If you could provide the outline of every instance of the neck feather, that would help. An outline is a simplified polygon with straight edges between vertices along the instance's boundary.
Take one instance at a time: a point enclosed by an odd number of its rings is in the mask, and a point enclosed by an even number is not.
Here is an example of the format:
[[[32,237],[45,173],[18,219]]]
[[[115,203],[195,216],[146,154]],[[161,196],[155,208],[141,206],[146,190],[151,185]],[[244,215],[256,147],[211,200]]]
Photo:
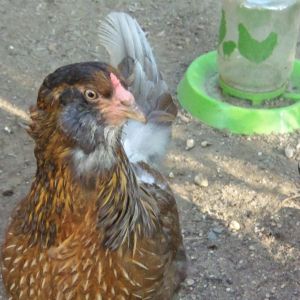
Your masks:
[[[153,231],[156,225],[157,208],[154,202],[148,201],[151,199],[143,189],[138,186],[137,180],[134,172],[124,152],[123,148],[119,148],[118,161],[110,176],[103,178],[101,187],[98,196],[98,226],[104,233],[103,244],[107,247],[114,250],[126,240],[130,244],[132,236],[130,233],[135,230],[140,235],[150,235]]]
[[[69,235],[63,230],[63,220],[67,218],[71,220],[85,217],[81,212],[93,210],[96,226],[99,231],[99,238],[104,247],[114,250],[125,242],[131,243],[135,234],[146,236],[151,235],[156,226],[157,212],[156,204],[151,199],[143,188],[139,187],[133,170],[126,156],[122,147],[116,149],[116,163],[110,168],[105,171],[101,170],[97,175],[94,173],[87,175],[82,174],[78,177],[74,172],[74,168],[67,163],[58,165],[48,162],[43,163],[39,162],[35,180],[30,192],[25,200],[27,208],[21,214],[22,221],[21,228],[22,232],[28,235],[30,244],[38,243],[45,247],[49,247],[65,239]]]

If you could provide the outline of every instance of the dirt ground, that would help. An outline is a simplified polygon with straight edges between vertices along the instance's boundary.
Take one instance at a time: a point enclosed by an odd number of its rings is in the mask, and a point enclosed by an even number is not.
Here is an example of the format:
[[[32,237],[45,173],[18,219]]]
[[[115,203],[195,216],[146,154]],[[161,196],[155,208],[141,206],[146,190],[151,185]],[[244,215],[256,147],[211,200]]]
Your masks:
[[[297,133],[282,135],[260,136],[236,136],[210,128],[181,111],[173,130],[174,141],[169,152],[164,170],[178,199],[185,244],[190,261],[189,275],[179,294],[178,299],[280,299],[285,300],[300,299],[300,197],[298,197],[300,179],[297,169],[297,162],[300,158],[300,138]],[[38,88],[46,75],[61,65],[82,61],[103,59],[97,36],[98,21],[112,10],[125,11],[136,17],[146,32],[155,52],[158,62],[174,96],[176,96],[176,87],[190,62],[199,55],[215,48],[217,39],[220,5],[218,0],[194,1],[124,1],[79,0],[75,1],[49,0],[0,0],[0,101],[6,100],[24,111],[35,102]],[[0,221],[1,241],[12,209],[29,188],[35,169],[35,162],[33,154],[33,143],[20,124],[20,118],[0,108]],[[194,139],[195,147],[186,151],[186,139]],[[288,158],[285,153],[286,147],[292,156]],[[6,299],[1,288],[0,299]],[[194,180],[197,174],[199,179],[197,185]]]

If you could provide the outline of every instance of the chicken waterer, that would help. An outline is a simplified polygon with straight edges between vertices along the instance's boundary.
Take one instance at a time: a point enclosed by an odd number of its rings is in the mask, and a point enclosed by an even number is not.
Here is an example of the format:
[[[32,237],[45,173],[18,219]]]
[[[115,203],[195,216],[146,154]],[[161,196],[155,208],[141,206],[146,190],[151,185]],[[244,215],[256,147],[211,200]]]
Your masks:
[[[290,132],[300,128],[300,61],[295,60],[295,55],[300,19],[300,0],[223,0],[219,36],[218,50],[201,56],[190,65],[178,87],[178,98],[183,107],[196,117],[205,123],[219,129],[226,129],[233,133],[242,134],[262,134]]]

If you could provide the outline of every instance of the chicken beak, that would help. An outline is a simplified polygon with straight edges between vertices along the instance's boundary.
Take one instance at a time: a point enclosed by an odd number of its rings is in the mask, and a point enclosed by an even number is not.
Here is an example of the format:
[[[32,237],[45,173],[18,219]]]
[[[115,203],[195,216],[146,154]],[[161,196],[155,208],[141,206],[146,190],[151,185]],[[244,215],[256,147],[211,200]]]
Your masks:
[[[123,111],[126,118],[138,121],[144,123],[148,122],[147,121],[145,114],[144,114],[135,102],[129,106],[124,106]]]

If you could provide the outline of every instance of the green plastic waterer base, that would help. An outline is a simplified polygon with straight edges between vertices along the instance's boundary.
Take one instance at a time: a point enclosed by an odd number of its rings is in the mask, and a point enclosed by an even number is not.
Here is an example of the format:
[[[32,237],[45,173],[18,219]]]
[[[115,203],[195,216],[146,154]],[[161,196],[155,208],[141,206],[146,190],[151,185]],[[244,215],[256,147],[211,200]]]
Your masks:
[[[190,65],[177,89],[179,101],[183,107],[195,117],[207,124],[215,128],[222,129],[226,129],[233,133],[240,134],[259,134],[282,133],[291,132],[300,128],[300,61],[295,61],[293,72],[290,81],[290,85],[292,88],[292,92],[286,92],[283,96],[284,99],[290,100],[294,103],[286,106],[274,108],[259,108],[254,106],[246,107],[234,105],[228,103],[221,99],[222,94],[217,85],[218,79],[217,62],[217,53],[213,51],[198,58]]]

